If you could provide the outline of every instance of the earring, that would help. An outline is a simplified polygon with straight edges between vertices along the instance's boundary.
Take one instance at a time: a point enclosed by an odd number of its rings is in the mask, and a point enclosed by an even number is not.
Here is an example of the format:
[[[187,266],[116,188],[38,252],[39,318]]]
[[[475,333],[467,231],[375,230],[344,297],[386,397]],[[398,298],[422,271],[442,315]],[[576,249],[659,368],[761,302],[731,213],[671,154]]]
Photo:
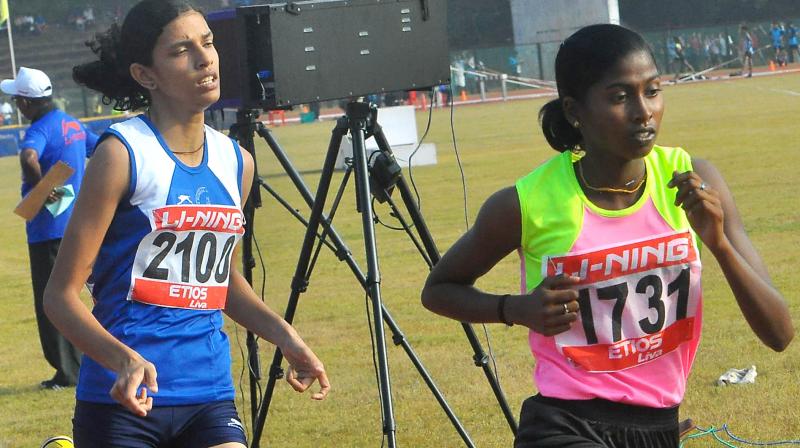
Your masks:
[[[578,128],[580,127],[580,123],[577,119],[573,124],[573,127],[577,129]]]

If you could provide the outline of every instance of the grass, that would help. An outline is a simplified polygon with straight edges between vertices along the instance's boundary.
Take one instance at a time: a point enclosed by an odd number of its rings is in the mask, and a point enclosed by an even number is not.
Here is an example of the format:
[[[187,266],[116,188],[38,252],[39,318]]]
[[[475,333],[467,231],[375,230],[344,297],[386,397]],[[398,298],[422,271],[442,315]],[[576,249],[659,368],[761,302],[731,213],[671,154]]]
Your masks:
[[[667,111],[658,143],[668,146],[681,146],[715,164],[723,174],[735,196],[750,236],[769,266],[773,280],[789,302],[792,315],[798,317],[798,285],[792,280],[800,253],[800,214],[798,210],[796,161],[800,148],[797,124],[800,96],[800,75],[679,86],[665,89]],[[295,393],[282,381],[277,387],[262,441],[263,446],[328,447],[381,446],[381,419],[364,294],[347,266],[326,250],[322,252],[307,292],[300,299],[295,325],[326,364],[334,388],[328,400],[318,403]],[[714,260],[705,258],[705,322],[703,339],[680,414],[705,427],[727,423],[738,436],[761,441],[800,438],[800,412],[795,402],[800,393],[800,344],[795,343],[782,353],[772,353],[750,332]],[[33,311],[23,221],[9,213],[18,200],[19,169],[15,157],[0,158],[0,208],[10,211],[0,223],[0,301],[3,305],[0,336],[0,447],[35,447],[48,436],[70,433],[74,391],[51,392],[37,390],[37,383],[53,374],[41,355]],[[418,297],[428,269],[404,233],[377,228],[384,302],[478,447],[509,447],[513,439],[481,370],[472,364],[472,351],[459,325],[423,310]],[[467,213],[470,222],[487,196],[524,175],[551,155],[535,120],[542,99],[457,108],[455,112],[455,132],[467,182]],[[423,213],[441,251],[446,250],[465,229],[461,182],[451,140],[448,110],[436,110],[428,140],[438,146],[438,165],[413,169],[413,177],[420,194]],[[407,447],[456,447],[464,445],[400,347],[388,347],[398,444]],[[266,274],[266,302],[281,313],[285,307],[304,229],[267,194],[254,222]],[[525,329],[493,325],[488,328],[503,387],[515,415],[524,399],[535,392]],[[333,123],[328,122],[274,129],[275,135],[313,190]],[[350,182],[334,224],[363,267],[364,254],[359,216],[355,212],[353,186]],[[265,145],[258,143],[259,170],[269,183],[307,216],[307,209]],[[512,255],[481,280],[479,286],[492,291],[514,291],[518,284],[518,262]],[[760,375],[754,385],[719,388],[713,383],[725,369],[756,364]],[[234,355],[234,377],[247,398],[247,376],[241,381],[244,331],[229,325]],[[272,346],[261,342],[262,370],[266,371],[272,356]],[[711,446],[710,437],[689,442],[688,446]],[[239,413],[248,414],[250,404],[238,399]],[[377,206],[381,217],[390,220],[386,206]],[[428,115],[417,114],[421,133]],[[256,285],[263,279],[258,265]],[[482,328],[474,328],[485,344]]]

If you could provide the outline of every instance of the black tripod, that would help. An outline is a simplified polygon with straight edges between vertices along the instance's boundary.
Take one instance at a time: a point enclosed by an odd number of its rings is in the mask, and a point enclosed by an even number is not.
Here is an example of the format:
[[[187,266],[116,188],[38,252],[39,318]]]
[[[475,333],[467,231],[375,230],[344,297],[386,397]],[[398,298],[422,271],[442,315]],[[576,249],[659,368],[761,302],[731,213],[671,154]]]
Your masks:
[[[370,135],[374,136],[379,146],[379,157],[394,163],[390,147],[377,121],[377,108],[366,103],[356,102],[348,104],[346,115],[339,119],[333,131],[315,198],[311,193],[267,128],[254,121],[255,113],[239,112],[238,121],[231,132],[248,151],[254,153],[253,132],[263,137],[285,171],[312,210],[308,222],[263,182],[258,182],[299,220],[305,224],[307,229],[292,284],[292,288],[284,318],[291,323],[295,314],[299,295],[306,290],[313,266],[312,253],[315,259],[320,247],[314,252],[315,242],[319,240],[336,253],[339,259],[346,262],[371,299],[383,420],[383,433],[390,447],[396,446],[394,419],[384,331],[384,323],[390,327],[394,344],[402,346],[466,445],[473,448],[473,443],[397,325],[381,301],[380,282],[371,199],[373,194],[387,201],[430,267],[439,260],[439,253],[398,166],[389,186],[373,180],[374,188],[370,183],[370,170],[364,142]],[[353,163],[343,179],[333,210],[337,206],[351,172],[355,174],[357,207],[362,216],[362,223],[368,269],[366,277],[353,258],[350,251],[338,235],[324,211],[336,159],[342,139],[350,131],[353,143]],[[255,337],[248,332],[247,342],[251,384],[251,407],[253,418],[253,447],[258,447],[276,382],[283,376],[281,351],[276,349],[262,401],[259,405],[256,389],[260,373]],[[499,385],[489,366],[489,360],[471,326],[462,324],[473,350],[475,365],[482,367],[512,431],[516,433],[516,422]],[[252,280],[252,268],[255,264],[251,250],[253,214],[254,208],[260,204],[260,195],[256,187],[244,213],[250,228],[245,232],[243,243],[244,273],[248,280]],[[395,185],[398,189],[421,239],[422,244],[413,236],[387,191]],[[320,225],[324,231],[319,234]]]

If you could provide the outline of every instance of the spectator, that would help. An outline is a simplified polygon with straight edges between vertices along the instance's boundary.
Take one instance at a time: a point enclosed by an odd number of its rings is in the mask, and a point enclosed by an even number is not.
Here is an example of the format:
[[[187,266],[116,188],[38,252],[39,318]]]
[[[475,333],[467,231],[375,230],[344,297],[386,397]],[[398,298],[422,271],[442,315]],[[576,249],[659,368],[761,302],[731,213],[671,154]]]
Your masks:
[[[37,35],[41,34],[45,31],[47,27],[47,23],[45,19],[42,15],[38,15],[34,17],[33,26],[33,33]]]
[[[676,61],[678,65],[678,69],[676,70],[675,75],[674,82],[677,82],[684,67],[689,70],[690,74],[693,75],[695,71],[694,67],[688,62],[686,57],[684,53],[684,48],[682,43],[679,37],[675,36],[673,38],[676,57]]]
[[[12,124],[13,114],[13,108],[9,102],[4,99],[1,105],[0,103],[0,117],[2,117],[2,125],[8,125]]]
[[[676,48],[679,43],[679,40],[675,38],[668,38],[666,43],[667,55],[667,71],[671,73],[674,72],[678,72],[681,68],[680,63],[677,68],[673,70],[674,63],[679,62],[678,54]]]
[[[464,96],[466,92],[466,80],[464,63],[463,59],[459,59],[454,62],[453,67],[453,83],[455,88],[453,93],[457,96]]]
[[[52,86],[47,75],[41,71],[21,66],[17,78],[2,81],[0,88],[5,94],[12,95],[21,113],[32,123],[20,145],[20,161],[23,175],[22,190],[23,196],[29,193],[49,170],[60,161],[74,168],[74,173],[65,181],[64,186],[53,190],[48,199],[48,204],[58,204],[58,207],[43,207],[35,217],[26,224],[34,298],[35,312],[39,330],[39,334],[45,358],[56,371],[53,377],[40,383],[42,388],[56,390],[76,385],[81,354],[53,325],[44,313],[43,304],[43,294],[51,273],[64,231],[72,213],[72,202],[80,190],[86,157],[97,141],[97,137],[86,129],[79,121],[56,108],[52,100]]]
[[[787,38],[788,44],[787,49],[788,63],[794,63],[794,55],[797,54],[800,59],[800,51],[798,48],[798,32],[797,28],[790,21],[787,26]]]
[[[83,10],[82,15],[84,21],[84,25],[87,27],[91,27],[94,25],[95,21],[95,17],[93,9],[93,8],[94,7],[88,6]]]
[[[783,26],[776,22],[772,22],[772,26],[770,32],[771,37],[772,41],[772,46],[774,53],[773,59],[777,65],[785,65],[785,60],[783,56],[783,37],[785,33]]]
[[[748,26],[742,26],[740,31],[742,42],[742,58],[743,74],[746,67],[748,71],[747,77],[752,77],[753,56],[755,52],[755,44],[753,35],[750,32]]]

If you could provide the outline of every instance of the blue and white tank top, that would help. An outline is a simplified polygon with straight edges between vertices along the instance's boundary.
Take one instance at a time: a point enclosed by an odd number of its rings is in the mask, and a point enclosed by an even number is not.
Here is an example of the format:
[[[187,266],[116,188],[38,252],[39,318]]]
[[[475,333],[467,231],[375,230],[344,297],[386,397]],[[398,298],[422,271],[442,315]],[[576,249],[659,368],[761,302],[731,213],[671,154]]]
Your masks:
[[[225,304],[233,249],[244,231],[241,198],[243,162],[240,147],[225,135],[206,126],[203,161],[196,168],[185,165],[170,150],[160,133],[146,117],[142,115],[110,127],[101,139],[114,136],[126,146],[130,161],[130,188],[117,209],[100,249],[89,281],[95,303],[92,313],[110,333],[155,365],[158,375],[159,392],[153,396],[155,406],[195,404],[234,398],[228,337],[224,334],[221,310]],[[109,392],[117,376],[84,355],[77,391],[78,400],[113,404]]]

